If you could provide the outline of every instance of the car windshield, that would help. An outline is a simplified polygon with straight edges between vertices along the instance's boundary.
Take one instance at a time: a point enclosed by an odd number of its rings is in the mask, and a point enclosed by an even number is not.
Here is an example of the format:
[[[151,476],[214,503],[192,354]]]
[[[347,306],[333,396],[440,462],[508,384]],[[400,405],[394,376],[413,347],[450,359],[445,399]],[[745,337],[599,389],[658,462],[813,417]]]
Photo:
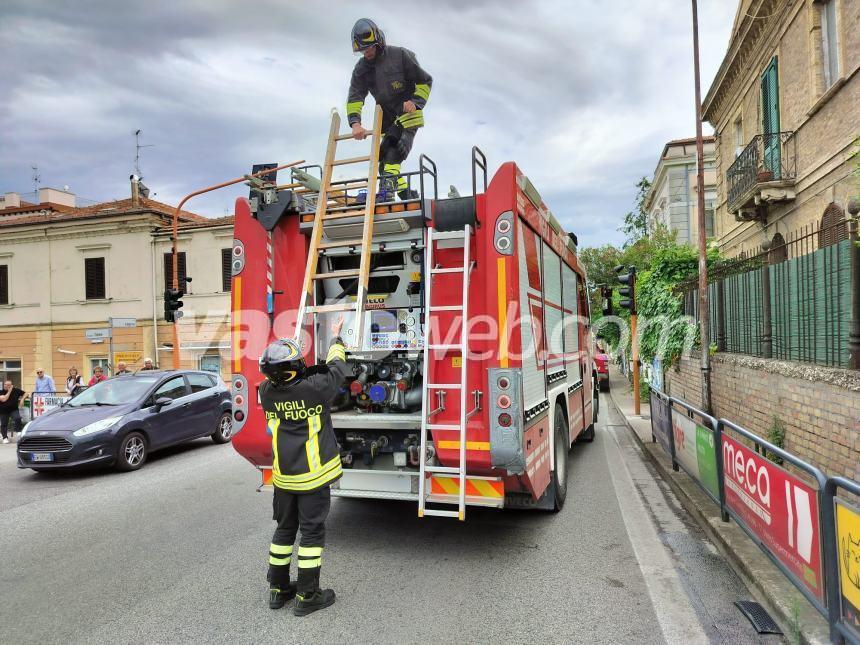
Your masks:
[[[125,377],[106,380],[90,387],[70,400],[66,405],[73,407],[128,404],[136,401],[158,381],[158,377],[143,377],[129,378]]]

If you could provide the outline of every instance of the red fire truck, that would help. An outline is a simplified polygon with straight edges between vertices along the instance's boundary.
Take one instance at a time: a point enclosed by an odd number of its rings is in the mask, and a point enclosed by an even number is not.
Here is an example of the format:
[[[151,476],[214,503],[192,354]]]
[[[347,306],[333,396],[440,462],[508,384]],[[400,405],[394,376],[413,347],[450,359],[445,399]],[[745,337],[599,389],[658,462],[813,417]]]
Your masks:
[[[232,387],[236,450],[262,472],[263,487],[271,483],[272,445],[256,392],[261,379],[257,362],[264,346],[279,336],[301,338],[309,366],[324,356],[329,343],[327,317],[344,314],[347,355],[355,373],[334,402],[332,421],[341,449],[344,474],[332,489],[335,496],[414,501],[420,516],[439,515],[464,519],[466,506],[561,508],[566,496],[568,451],[575,441],[594,439],[598,400],[585,272],[576,255],[576,236],[565,233],[530,181],[512,161],[501,165],[488,185],[484,155],[475,147],[472,152],[473,196],[440,198],[436,192],[436,164],[421,155],[419,171],[404,175],[419,197],[401,202],[375,190],[379,131],[378,122],[368,156],[336,160],[337,141],[346,139],[334,114],[325,166],[294,171],[291,183],[279,186],[274,175],[252,180],[251,198],[237,198],[232,263]],[[334,179],[336,166],[367,161],[367,179]]]

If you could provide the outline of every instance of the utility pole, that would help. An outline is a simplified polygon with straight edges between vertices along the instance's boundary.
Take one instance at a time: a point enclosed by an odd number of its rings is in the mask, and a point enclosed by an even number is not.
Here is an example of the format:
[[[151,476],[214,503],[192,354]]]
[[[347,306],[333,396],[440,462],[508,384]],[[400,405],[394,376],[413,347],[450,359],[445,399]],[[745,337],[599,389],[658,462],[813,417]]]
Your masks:
[[[617,265],[614,270],[617,276],[617,280],[623,285],[618,291],[621,296],[620,307],[628,309],[630,313],[631,335],[631,358],[633,377],[634,415],[640,415],[640,387],[639,383],[640,373],[637,320],[638,316],[636,304],[636,274],[638,269],[634,266],[629,266],[627,274],[621,274],[626,268],[622,265]]]
[[[706,234],[705,225],[704,164],[702,125],[701,86],[700,79],[698,21],[697,0],[692,0],[693,40],[696,116],[697,182],[697,213],[699,264],[698,284],[701,358],[700,364],[701,376],[701,402],[703,410],[709,414],[712,414],[709,321]]]

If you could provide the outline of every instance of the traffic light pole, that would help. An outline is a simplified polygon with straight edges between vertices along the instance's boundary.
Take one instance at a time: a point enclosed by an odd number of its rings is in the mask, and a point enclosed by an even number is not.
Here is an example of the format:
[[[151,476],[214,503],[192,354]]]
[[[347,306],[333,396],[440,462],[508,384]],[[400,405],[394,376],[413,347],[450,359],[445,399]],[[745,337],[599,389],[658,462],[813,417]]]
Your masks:
[[[186,196],[176,207],[173,218],[172,235],[172,286],[174,290],[179,291],[178,263],[177,259],[178,221],[179,214],[185,203],[193,197],[201,194],[249,180],[250,178],[274,172],[304,163],[303,159],[273,168],[268,168],[253,174],[245,175],[241,177],[196,191]],[[178,325],[179,315],[173,321],[173,369],[180,370],[180,345]]]
[[[634,415],[640,415],[640,381],[639,354],[637,324],[637,313],[631,314],[631,328],[632,340],[631,338],[632,355],[631,359],[633,375],[633,388],[634,410]]]

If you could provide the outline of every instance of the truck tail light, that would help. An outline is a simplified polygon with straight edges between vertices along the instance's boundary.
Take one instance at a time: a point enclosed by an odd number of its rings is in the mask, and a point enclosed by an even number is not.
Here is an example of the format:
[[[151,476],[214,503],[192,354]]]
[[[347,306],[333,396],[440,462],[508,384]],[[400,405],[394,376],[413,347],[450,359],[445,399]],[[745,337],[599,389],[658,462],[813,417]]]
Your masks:
[[[498,406],[503,409],[508,409],[511,405],[511,398],[507,395],[500,395],[497,400]]]
[[[513,211],[507,211],[498,216],[496,223],[494,234],[494,245],[497,252],[503,255],[513,255]]]
[[[510,414],[506,413],[499,414],[498,421],[499,425],[506,428],[511,426],[512,422],[512,418]]]

